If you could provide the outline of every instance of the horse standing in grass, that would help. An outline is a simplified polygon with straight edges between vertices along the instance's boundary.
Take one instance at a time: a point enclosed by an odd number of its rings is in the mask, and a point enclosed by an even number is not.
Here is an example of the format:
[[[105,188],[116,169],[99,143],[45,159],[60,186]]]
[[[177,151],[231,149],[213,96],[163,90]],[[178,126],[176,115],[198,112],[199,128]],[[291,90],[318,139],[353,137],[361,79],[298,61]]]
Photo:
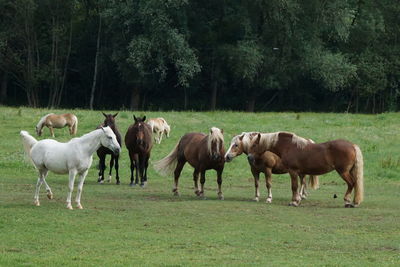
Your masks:
[[[99,174],[98,183],[104,183],[104,172],[106,168],[105,160],[107,154],[111,154],[110,162],[110,166],[108,182],[111,182],[112,176],[112,169],[115,161],[116,181],[116,185],[120,184],[119,173],[119,154],[115,154],[109,149],[103,146],[102,146],[97,150],[97,154],[99,158]],[[115,123],[115,117],[119,114],[117,113],[113,115],[111,114],[106,114],[102,112],[105,118],[104,122],[96,128],[98,129],[102,127],[110,127],[114,133],[119,144],[121,147],[121,136]]]
[[[38,123],[36,127],[36,132],[38,136],[41,136],[43,131],[43,127],[45,126],[49,128],[51,135],[53,138],[55,137],[54,132],[54,128],[62,128],[66,126],[70,127],[69,128],[70,135],[76,135],[77,131],[78,124],[78,120],[76,116],[74,114],[68,113],[59,115],[52,113],[51,113],[42,117]]]
[[[259,191],[259,174],[264,172],[268,194],[266,201],[266,203],[272,203],[272,174],[283,174],[288,173],[287,168],[282,163],[280,157],[269,151],[267,151],[260,154],[254,155],[254,160],[249,160],[249,164],[254,178],[255,188],[255,201],[259,201],[260,194]],[[231,144],[225,156],[226,163],[232,161],[234,157],[241,155],[243,153],[248,154],[250,149],[250,143],[253,138],[259,134],[258,132],[243,132],[243,133],[232,138]],[[305,177],[301,177],[301,184],[300,195],[304,200],[307,196],[306,187],[306,181]],[[310,184],[313,189],[318,188],[318,176],[310,175]],[[313,142],[311,139],[309,142]]]
[[[262,135],[258,134],[251,143],[248,156],[249,160],[253,160],[255,153],[260,154],[266,151],[271,151],[280,157],[284,166],[287,168],[291,177],[292,191],[292,202],[288,205],[297,206],[301,203],[301,198],[298,192],[297,176],[304,177],[304,175],[321,175],[336,170],[346,183],[348,187],[344,197],[345,207],[355,207],[359,206],[363,199],[363,193],[364,189],[363,180],[363,158],[361,150],[357,145],[345,140],[335,140],[317,144],[311,143],[307,140],[292,133],[282,132],[276,132]],[[355,192],[353,202],[351,202],[351,193],[354,187]]]
[[[148,120],[148,124],[149,124],[154,135],[154,139],[156,143],[160,144],[162,139],[163,133],[168,139],[170,132],[170,127],[164,118],[153,118]]]
[[[178,182],[181,171],[187,161],[194,169],[193,175],[195,194],[198,196],[204,197],[204,192],[205,176],[206,170],[213,169],[217,171],[218,195],[219,199],[223,200],[223,195],[221,190],[222,180],[222,174],[225,162],[224,157],[225,150],[224,145],[223,130],[213,127],[211,127],[209,135],[201,133],[188,133],[183,136],[173,150],[164,158],[154,164],[155,169],[160,173],[164,175],[174,173],[174,185],[173,192],[175,195],[179,195],[178,186]],[[198,180],[199,172],[201,176],[200,180],[201,186],[199,189]]]
[[[152,134],[151,127],[145,122],[146,116],[142,118],[133,116],[134,118],[134,124],[129,127],[125,136],[125,144],[129,152],[130,159],[131,177],[131,181],[130,186],[135,186],[138,182],[138,171],[140,175],[140,183],[141,187],[145,187],[147,180],[147,173],[148,163],[150,156],[151,150],[153,145],[152,140]],[[134,179],[133,174],[136,167],[136,178],[134,184]]]
[[[71,200],[75,177],[78,173],[79,179],[78,192],[76,196],[76,202],[78,210],[83,208],[80,202],[82,190],[85,178],[92,163],[92,155],[100,146],[104,146],[112,150],[117,155],[120,151],[120,147],[113,132],[110,127],[106,127],[95,130],[81,137],[72,139],[66,143],[61,143],[51,139],[47,139],[38,141],[27,132],[23,131],[20,132],[25,150],[39,173],[39,177],[36,186],[34,201],[35,206],[40,206],[39,197],[40,186],[44,183],[47,191],[47,195],[49,199],[53,199],[53,193],[45,180],[49,171],[59,174],[64,174],[69,173],[69,192],[67,198],[67,208],[72,210]]]

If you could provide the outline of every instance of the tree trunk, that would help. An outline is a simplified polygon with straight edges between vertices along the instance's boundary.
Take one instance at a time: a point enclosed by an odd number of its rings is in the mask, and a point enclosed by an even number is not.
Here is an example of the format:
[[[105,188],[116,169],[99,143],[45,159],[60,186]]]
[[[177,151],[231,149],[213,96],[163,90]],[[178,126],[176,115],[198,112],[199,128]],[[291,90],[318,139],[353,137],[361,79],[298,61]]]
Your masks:
[[[92,87],[91,89],[90,104],[89,108],[92,110],[93,108],[94,97],[96,85],[97,76],[98,68],[99,47],[100,45],[100,37],[102,22],[100,14],[99,15],[99,23],[97,41],[96,51],[95,62],[94,71]]]
[[[5,104],[7,97],[7,92],[8,78],[8,74],[7,72],[3,72],[3,75],[1,83],[0,101],[0,104]]]
[[[184,110],[187,110],[188,102],[188,94],[187,89],[188,88],[184,87]]]
[[[217,93],[218,85],[217,81],[214,81],[213,84],[211,96],[211,102],[210,109],[214,111],[216,109],[217,97]]]
[[[138,86],[135,86],[133,89],[131,96],[130,107],[131,110],[137,110],[139,109],[140,99],[140,90]]]

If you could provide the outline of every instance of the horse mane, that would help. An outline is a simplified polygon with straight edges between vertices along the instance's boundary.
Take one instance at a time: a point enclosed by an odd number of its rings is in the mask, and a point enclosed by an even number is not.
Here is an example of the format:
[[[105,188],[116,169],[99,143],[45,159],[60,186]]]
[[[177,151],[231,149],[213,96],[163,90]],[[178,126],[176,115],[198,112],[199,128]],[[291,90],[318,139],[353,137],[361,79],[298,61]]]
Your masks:
[[[207,150],[210,156],[212,153],[212,142],[215,141],[217,145],[217,149],[219,149],[223,146],[224,142],[224,138],[222,133],[220,129],[215,127],[212,127],[210,130],[210,134],[206,137],[208,137],[207,142]],[[221,143],[221,146],[220,145]]]
[[[279,134],[282,132],[276,132],[272,133],[261,133],[260,144],[260,145],[265,146],[265,147],[267,150],[272,148],[273,147],[274,147],[277,142],[279,138]]]
[[[248,149],[250,146],[252,138],[257,134],[259,133],[257,132],[243,132],[239,135],[235,136],[235,139],[234,137],[233,142],[235,142],[242,136],[243,136],[242,141],[241,140],[243,147],[244,151],[248,151]]]
[[[280,132],[279,134],[290,136],[292,141],[292,144],[295,144],[297,148],[302,149],[303,149],[309,144],[314,142],[313,140],[304,138],[297,135],[293,133],[289,132]]]
[[[54,113],[51,113],[47,114],[40,119],[36,127],[38,128],[42,127],[42,126],[44,123],[46,119],[49,115],[54,115]]]

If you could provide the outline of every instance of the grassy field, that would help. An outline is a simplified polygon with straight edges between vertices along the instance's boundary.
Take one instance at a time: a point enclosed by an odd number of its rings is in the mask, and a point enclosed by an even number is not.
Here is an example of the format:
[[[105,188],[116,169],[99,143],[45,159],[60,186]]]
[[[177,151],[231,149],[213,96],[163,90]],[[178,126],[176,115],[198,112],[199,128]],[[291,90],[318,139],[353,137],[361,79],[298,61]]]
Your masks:
[[[231,137],[243,131],[291,131],[319,142],[340,138],[348,139],[362,147],[365,163],[365,200],[359,209],[343,209],[344,182],[335,172],[320,177],[321,188],[316,190],[297,208],[287,206],[291,197],[289,175],[273,176],[273,204],[265,204],[266,189],[262,187],[262,201],[253,203],[254,186],[246,158],[242,156],[225,165],[223,184],[224,201],[217,200],[215,171],[207,171],[206,200],[199,199],[193,194],[192,169],[186,165],[180,180],[180,198],[172,195],[172,177],[161,177],[149,166],[149,183],[146,189],[129,187],[129,157],[124,146],[122,151],[120,167],[121,185],[109,184],[97,185],[97,155],[87,177],[82,196],[83,210],[66,210],[67,176],[50,174],[47,180],[56,198],[48,201],[42,185],[40,208],[33,205],[34,189],[37,177],[34,168],[25,160],[19,134],[22,129],[32,133],[39,118],[50,111],[42,109],[0,107],[1,128],[0,157],[0,266],[43,265],[57,266],[64,265],[122,266],[130,265],[169,266],[211,265],[248,266],[399,266],[400,262],[400,122],[398,113],[374,115],[291,113],[187,112],[135,112],[135,116],[144,114],[150,117],[163,116],[171,125],[171,137],[153,148],[151,162],[160,159],[168,153],[184,133],[192,131],[206,132],[212,126],[223,128],[225,133],[225,148],[229,145]],[[78,136],[93,130],[104,119],[99,111],[73,110],[79,120]],[[120,111],[116,121],[123,137],[132,120],[132,111]],[[57,141],[66,141],[70,139],[67,128],[55,131]],[[42,138],[49,138],[49,132],[46,128]]]

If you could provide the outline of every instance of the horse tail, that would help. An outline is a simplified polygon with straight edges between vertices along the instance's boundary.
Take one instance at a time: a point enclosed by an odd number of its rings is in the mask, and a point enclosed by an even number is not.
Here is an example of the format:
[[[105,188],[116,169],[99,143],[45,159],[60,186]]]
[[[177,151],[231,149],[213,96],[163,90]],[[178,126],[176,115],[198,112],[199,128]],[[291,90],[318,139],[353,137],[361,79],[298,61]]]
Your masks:
[[[77,134],[78,120],[76,116],[74,114],[73,116],[74,120],[74,124],[72,126],[72,134],[75,135]]]
[[[20,135],[21,135],[24,148],[24,149],[26,153],[27,157],[29,157],[30,161],[33,163],[31,156],[31,152],[30,154],[32,148],[38,141],[26,131],[20,131]]]
[[[172,151],[164,158],[158,161],[153,164],[155,170],[159,173],[164,176],[169,175],[171,175],[175,169],[177,164],[178,154],[178,147],[180,142],[178,142]]]
[[[319,177],[316,175],[309,175],[309,184],[312,189],[314,189],[314,190],[319,188]]]
[[[352,169],[351,170],[351,174],[354,184],[354,188],[355,192],[354,197],[354,203],[356,206],[360,204],[363,200],[364,190],[364,186],[363,165],[363,157],[362,153],[360,149],[357,145],[353,145],[354,148],[356,153],[356,157],[354,165]]]

